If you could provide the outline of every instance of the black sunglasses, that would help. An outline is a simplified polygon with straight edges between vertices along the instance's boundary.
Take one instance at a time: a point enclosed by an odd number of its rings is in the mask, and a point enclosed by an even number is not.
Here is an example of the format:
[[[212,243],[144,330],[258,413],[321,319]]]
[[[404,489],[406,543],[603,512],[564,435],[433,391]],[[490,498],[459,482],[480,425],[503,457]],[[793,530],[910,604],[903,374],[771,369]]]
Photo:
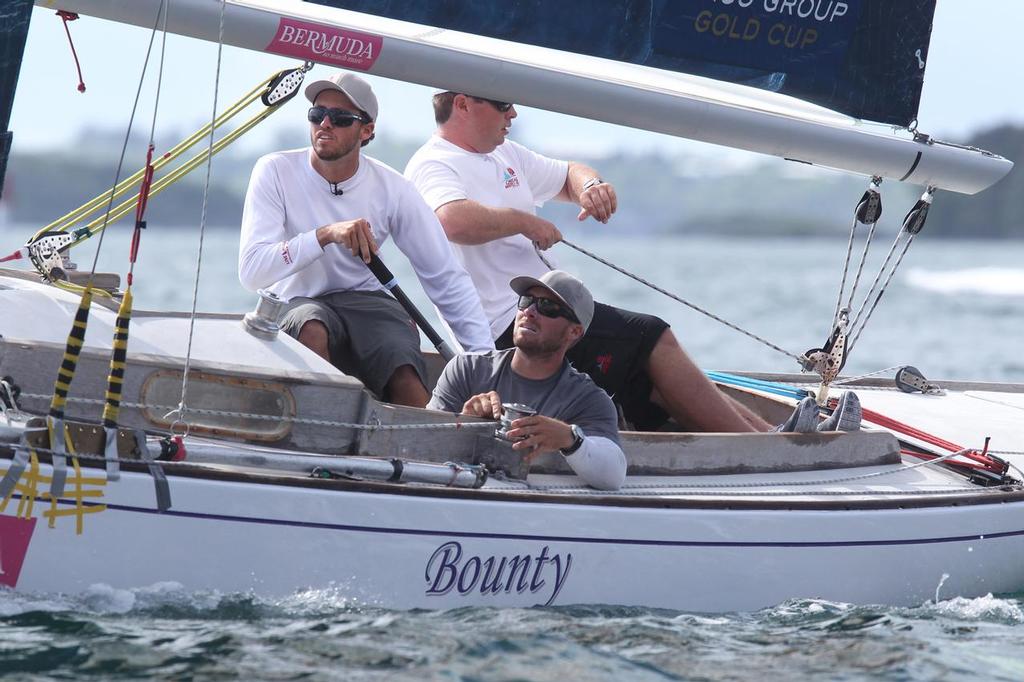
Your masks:
[[[508,112],[512,108],[513,104],[512,103],[483,98],[471,96],[475,100],[488,103],[494,107],[498,111],[502,113]]]
[[[555,318],[562,317],[575,323],[579,324],[579,320],[574,313],[556,300],[525,294],[520,296],[518,303],[518,308],[521,312],[527,309],[534,304],[538,313],[549,318]]]
[[[349,127],[356,121],[366,124],[371,122],[369,118],[363,114],[350,111],[338,108],[329,108],[322,106],[314,106],[309,109],[307,115],[309,122],[316,124],[320,124],[326,115],[334,127]]]

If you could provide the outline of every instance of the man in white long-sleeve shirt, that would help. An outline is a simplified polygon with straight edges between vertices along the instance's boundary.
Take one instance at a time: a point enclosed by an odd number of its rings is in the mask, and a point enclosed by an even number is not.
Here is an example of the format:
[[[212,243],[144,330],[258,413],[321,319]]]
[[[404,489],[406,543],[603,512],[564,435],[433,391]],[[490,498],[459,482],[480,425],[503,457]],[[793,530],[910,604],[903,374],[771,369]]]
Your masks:
[[[373,392],[394,403],[422,407],[430,397],[425,385],[425,369],[415,324],[365,266],[389,235],[410,260],[423,287],[448,324],[461,350],[480,352],[494,349],[488,324],[471,280],[455,257],[440,224],[413,186],[393,169],[359,152],[373,137],[379,104],[368,82],[349,72],[308,84],[304,93],[313,105],[307,112],[312,147],[264,155],[255,165],[244,202],[239,259],[239,279],[248,290],[268,289],[290,303],[281,328],[342,370],[361,379]]]
[[[502,413],[502,402],[522,403],[536,409],[536,414],[513,421],[507,435],[516,441],[512,446],[529,458],[543,452],[560,451],[573,471],[588,484],[596,488],[610,490],[620,488],[625,476],[626,462],[619,441],[616,409],[608,395],[585,374],[576,371],[566,358],[566,351],[582,338],[594,316],[594,303],[590,293],[579,280],[562,271],[552,269],[539,278],[517,276],[509,284],[518,297],[513,334],[514,349],[456,357],[446,367],[435,389],[428,408],[451,411],[473,416],[498,419]]]

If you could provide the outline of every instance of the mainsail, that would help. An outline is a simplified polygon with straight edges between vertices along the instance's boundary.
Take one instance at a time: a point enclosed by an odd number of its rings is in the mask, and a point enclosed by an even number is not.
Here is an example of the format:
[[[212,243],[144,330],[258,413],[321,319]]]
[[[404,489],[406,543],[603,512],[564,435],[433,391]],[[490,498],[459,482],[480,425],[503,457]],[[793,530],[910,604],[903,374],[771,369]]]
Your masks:
[[[861,119],[908,127],[917,115],[936,0],[624,0],[594,0],[556,3],[513,0],[498,3],[473,0],[449,0],[443,3],[376,0],[306,0],[318,4],[467,33],[754,86],[798,98]]]
[[[791,97],[744,86],[634,64],[444,29],[304,2],[275,0],[225,0],[224,43],[367,72],[375,75],[498,99],[577,116],[778,156],[796,161],[972,194],[1000,180],[1013,166],[1007,159],[986,152],[937,142],[927,136],[895,132]],[[217,41],[222,3],[218,0],[174,0],[168,23],[169,31],[206,40]],[[162,1],[60,0],[63,9],[152,28]],[[750,6],[750,0],[719,1],[720,5]],[[36,0],[40,5],[55,6],[54,0]]]

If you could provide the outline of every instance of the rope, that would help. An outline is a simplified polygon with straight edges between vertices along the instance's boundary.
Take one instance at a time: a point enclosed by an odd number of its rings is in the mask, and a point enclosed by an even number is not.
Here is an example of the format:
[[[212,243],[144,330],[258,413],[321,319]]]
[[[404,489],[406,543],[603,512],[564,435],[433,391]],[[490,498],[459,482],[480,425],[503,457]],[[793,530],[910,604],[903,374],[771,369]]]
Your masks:
[[[837,380],[832,382],[832,386],[837,386],[858,381],[870,377],[888,373],[900,369],[904,365],[896,365],[872,372],[855,376]],[[887,390],[899,390],[895,388],[885,387],[869,387],[872,388],[884,388]]]
[[[915,235],[911,233],[891,270],[890,270],[886,279],[868,310],[863,322],[852,336],[848,346],[847,352],[850,353],[866,326],[872,314],[877,306],[910,247]],[[871,294],[870,290],[868,295],[865,299],[861,311],[862,312]],[[898,241],[903,232],[901,232],[893,246],[893,251]],[[883,271],[880,270],[879,275],[875,281],[876,284]],[[889,253],[891,257],[892,249]]]
[[[179,415],[178,419],[187,425],[187,401],[188,379],[191,361],[191,351],[193,340],[202,258],[208,203],[208,194],[211,176],[214,141],[214,123],[217,118],[217,106],[222,57],[226,0],[221,0],[218,35],[218,43],[213,100],[207,157],[207,170],[204,182],[198,249],[197,253],[191,314],[189,320],[189,328],[182,382],[181,401],[177,409]]]
[[[79,19],[79,15],[75,13],[63,10],[59,10],[55,13],[63,20],[63,25],[68,39],[79,82],[77,88],[78,92],[85,93],[86,89],[79,60],[69,28],[69,21],[73,21]]]
[[[759,336],[725,320],[718,316],[622,268],[571,242],[562,238],[562,243],[660,293],[742,334],[782,354],[795,360],[802,365],[807,360],[804,356],[791,353]]]
[[[838,323],[841,306],[852,253],[852,247],[855,235],[856,227],[858,220],[855,212],[855,214],[850,227],[848,244],[841,282],[833,318],[833,327]]]
[[[424,429],[429,430],[439,430],[473,428],[488,428],[493,430],[497,425],[493,422],[458,422],[423,424],[399,424],[391,425],[354,423],[298,417],[270,415],[190,407],[188,411],[200,415],[231,417],[235,418],[334,427],[372,431],[390,431]],[[180,406],[159,405],[129,402],[120,402],[122,407],[160,411],[167,410],[172,413],[178,410]],[[105,404],[105,400],[79,397],[67,397],[67,402],[101,405]],[[31,393],[21,393],[22,398],[45,400],[50,396]]]
[[[118,179],[121,174],[132,127],[141,96],[141,92],[159,21],[166,0],[162,0],[158,14],[152,30],[137,88],[137,90],[122,147],[113,184],[109,196],[105,213],[102,220],[103,229],[108,224],[112,206],[116,196],[116,190],[119,184]],[[97,266],[100,253],[104,240],[105,233],[101,232],[99,241],[94,256],[87,287],[91,287]]]
[[[872,222],[865,242],[857,272],[853,283],[851,289],[847,305],[847,308],[851,308],[854,300],[857,288],[865,266],[868,254],[877,226],[877,222]],[[835,319],[838,320],[838,311]],[[856,222],[856,218],[853,220]]]

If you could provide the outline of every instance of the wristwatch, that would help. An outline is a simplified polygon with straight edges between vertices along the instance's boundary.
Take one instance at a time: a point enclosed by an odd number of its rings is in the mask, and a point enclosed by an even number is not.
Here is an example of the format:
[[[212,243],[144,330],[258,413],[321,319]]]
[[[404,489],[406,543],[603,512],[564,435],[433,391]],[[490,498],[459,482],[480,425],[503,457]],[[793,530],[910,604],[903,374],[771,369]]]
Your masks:
[[[594,177],[589,180],[583,185],[583,191],[587,190],[594,186],[601,184],[604,182],[600,177]]]
[[[573,454],[582,446],[585,436],[583,430],[577,425],[570,425],[572,434],[574,438],[573,443],[568,447],[558,451],[564,456],[568,456]]]

